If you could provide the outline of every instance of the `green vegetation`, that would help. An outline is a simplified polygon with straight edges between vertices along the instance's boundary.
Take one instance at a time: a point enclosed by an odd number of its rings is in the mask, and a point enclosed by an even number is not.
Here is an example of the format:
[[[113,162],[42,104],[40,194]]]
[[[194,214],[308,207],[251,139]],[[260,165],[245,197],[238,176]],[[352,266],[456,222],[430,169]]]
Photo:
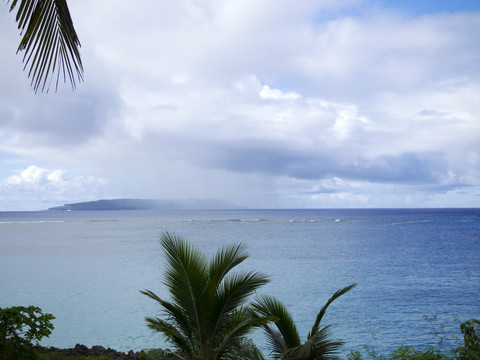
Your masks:
[[[254,306],[255,310],[260,314],[267,317],[274,318],[275,329],[269,324],[263,326],[265,330],[271,350],[272,357],[275,359],[294,360],[302,360],[325,359],[333,358],[343,344],[343,342],[330,340],[328,331],[330,326],[320,327],[320,323],[325,313],[328,306],[337,298],[354,288],[357,284],[353,284],[335,292],[321,309],[318,314],[305,342],[301,342],[299,334],[293,319],[283,304],[276,299],[270,296],[264,296],[259,298]]]
[[[103,355],[99,356],[80,356],[66,355],[58,353],[53,352],[49,353],[45,353],[39,352],[38,356],[38,360],[111,360],[114,358],[107,356]],[[144,360],[148,360],[150,359],[146,359]]]
[[[461,332],[464,336],[464,346],[456,349],[457,354],[459,359],[464,360],[480,360],[480,321],[474,319],[470,319],[460,325]]]
[[[366,353],[365,357],[360,351],[356,351],[352,352],[347,356],[348,360],[363,360],[367,359],[376,360],[442,360],[455,359],[450,357],[444,353],[431,347],[425,350],[421,351],[408,346],[402,346],[392,351],[386,355],[380,355],[378,354],[368,346],[363,346]]]
[[[34,88],[35,92],[40,88],[48,91],[52,75],[57,72],[56,87],[62,72],[64,80],[68,77],[73,89],[76,85],[76,77],[79,81],[83,81],[83,68],[79,51],[80,42],[74,28],[66,0],[12,0],[10,7],[10,12],[17,8],[16,20],[23,36],[18,47],[17,51],[25,51],[23,59],[26,68],[30,63],[28,75],[32,77],[31,84]]]
[[[373,348],[364,344],[364,354],[360,351],[353,351],[347,356],[348,360],[443,360],[480,360],[480,322],[475,319],[471,319],[459,325],[461,332],[464,336],[464,342],[456,347],[452,346],[445,346],[445,336],[440,336],[437,332],[437,346],[429,346],[421,350],[405,345],[399,347],[386,354],[377,354]],[[424,320],[436,325],[437,317],[424,316]],[[452,340],[460,340],[456,335],[452,335]],[[441,322],[439,326],[441,330],[445,327]]]
[[[0,308],[0,360],[14,360],[35,359],[36,355],[34,348],[43,337],[48,337],[54,328],[51,322],[55,317],[50,313],[43,314],[40,308],[32,306],[25,307],[21,306],[15,306],[7,308]]]
[[[243,358],[246,353],[259,355],[252,342],[242,340],[253,328],[266,324],[269,318],[255,315],[247,301],[252,294],[269,280],[265,275],[253,271],[232,273],[233,269],[244,261],[248,256],[243,245],[228,246],[219,250],[210,261],[204,254],[191,246],[185,239],[165,232],[161,237],[161,243],[167,257],[167,267],[164,282],[171,294],[172,302],[165,301],[149,290],[141,292],[158,302],[165,315],[166,319],[158,317],[146,317],[147,323],[150,328],[163,334],[174,347],[174,351],[166,354],[169,358],[194,359],[234,359]]]

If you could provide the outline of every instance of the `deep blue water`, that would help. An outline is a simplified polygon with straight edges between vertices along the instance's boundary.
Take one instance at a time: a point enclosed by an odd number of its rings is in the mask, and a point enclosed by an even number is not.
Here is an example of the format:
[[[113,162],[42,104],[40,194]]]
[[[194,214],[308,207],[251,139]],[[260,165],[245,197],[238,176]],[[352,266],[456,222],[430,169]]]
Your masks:
[[[325,324],[332,324],[331,337],[345,341],[345,352],[361,348],[362,344],[372,345],[381,352],[405,344],[420,347],[436,343],[435,327],[425,321],[423,315],[436,316],[446,324],[445,332],[438,335],[459,334],[457,318],[461,322],[473,317],[480,319],[480,209],[343,209],[339,210],[260,210],[156,212],[138,211],[0,212],[0,307],[19,305],[36,305],[56,316],[54,333],[42,344],[68,348],[78,343],[107,346],[124,350],[165,346],[158,334],[153,333],[145,326],[144,316],[157,314],[156,305],[137,290],[149,288],[164,297],[168,297],[162,285],[163,259],[158,239],[161,232],[167,230],[184,236],[208,254],[213,254],[222,244],[244,242],[251,256],[242,266],[246,269],[253,269],[270,275],[272,281],[262,291],[276,296],[288,306],[304,338],[313,323],[317,312],[334,291],[352,283],[358,283],[358,287],[338,300],[328,309]],[[257,342],[263,342],[262,334],[256,334]]]

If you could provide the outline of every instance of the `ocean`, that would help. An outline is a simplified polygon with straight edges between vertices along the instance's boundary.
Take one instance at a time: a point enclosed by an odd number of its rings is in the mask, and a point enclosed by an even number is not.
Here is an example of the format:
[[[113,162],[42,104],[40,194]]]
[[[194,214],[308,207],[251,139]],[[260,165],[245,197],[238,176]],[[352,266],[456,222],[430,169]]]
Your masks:
[[[459,324],[471,318],[480,318],[480,209],[351,209],[323,210],[126,211],[68,211],[0,212],[0,307],[19,305],[36,305],[55,316],[53,334],[41,343],[46,346],[72,347],[77,343],[110,347],[123,351],[167,347],[161,336],[146,327],[144,317],[159,314],[157,305],[138,290],[150,289],[162,297],[169,298],[162,283],[164,262],[159,240],[160,233],[167,231],[186,237],[195,246],[211,255],[224,244],[244,242],[250,255],[241,268],[263,272],[270,276],[271,282],[258,293],[275,295],[291,312],[304,340],[319,310],[336,289],[358,282],[356,288],[335,301],[329,308],[323,323],[331,325],[331,338],[345,341],[344,354],[368,344],[380,353],[406,344],[420,348],[435,344],[441,336],[460,335]],[[256,342],[264,349],[264,338],[261,332],[254,334]],[[424,316],[439,316],[436,324],[425,321]]]

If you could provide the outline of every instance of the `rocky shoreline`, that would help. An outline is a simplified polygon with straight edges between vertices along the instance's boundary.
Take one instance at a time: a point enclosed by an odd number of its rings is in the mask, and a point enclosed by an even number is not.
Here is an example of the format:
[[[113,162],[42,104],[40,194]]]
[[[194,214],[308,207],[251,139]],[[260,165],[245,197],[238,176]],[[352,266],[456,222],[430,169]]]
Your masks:
[[[112,359],[119,360],[139,360],[144,358],[140,356],[145,352],[135,352],[131,350],[127,353],[117,351],[113,349],[104,347],[99,345],[93,346],[90,348],[84,345],[80,344],[76,344],[74,348],[70,348],[62,349],[54,347],[45,348],[45,352],[59,353],[66,356],[72,356],[76,357],[83,356],[106,356]]]

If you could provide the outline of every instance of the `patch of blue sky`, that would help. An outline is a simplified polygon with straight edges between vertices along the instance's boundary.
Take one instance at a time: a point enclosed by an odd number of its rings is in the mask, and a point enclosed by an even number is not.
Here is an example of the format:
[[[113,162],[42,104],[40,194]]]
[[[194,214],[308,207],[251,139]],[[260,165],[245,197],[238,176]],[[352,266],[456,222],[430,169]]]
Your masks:
[[[0,151],[0,181],[9,177],[15,174],[17,174],[24,170],[28,165],[28,164],[24,162],[19,158],[15,156],[3,154]]]
[[[452,13],[463,12],[480,11],[480,0],[377,0],[373,2],[384,8],[403,11],[415,16],[419,16],[423,15],[432,14],[445,13],[443,12]]]
[[[365,0],[361,1],[346,2],[336,7],[326,8],[322,8],[318,13],[314,15],[314,22],[319,23],[345,17],[360,18],[374,10],[384,10],[403,13],[413,16],[420,16],[432,14],[447,13],[472,12],[480,11],[480,0]]]

